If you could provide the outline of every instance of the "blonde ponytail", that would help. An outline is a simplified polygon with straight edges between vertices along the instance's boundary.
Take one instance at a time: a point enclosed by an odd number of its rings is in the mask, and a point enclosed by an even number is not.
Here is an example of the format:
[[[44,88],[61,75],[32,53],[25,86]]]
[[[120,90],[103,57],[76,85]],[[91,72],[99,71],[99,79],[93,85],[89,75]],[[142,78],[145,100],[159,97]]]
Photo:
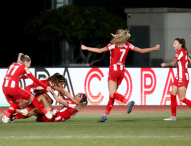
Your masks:
[[[20,57],[25,55],[22,53],[20,53],[18,54],[17,63],[21,62],[19,63],[22,63],[21,59],[22,58]]]
[[[115,44],[116,45],[120,45],[124,44],[129,40],[131,36],[129,32],[129,30],[126,30],[120,29],[118,30],[117,30],[115,34],[110,34],[113,36],[113,40],[112,38],[111,43]]]

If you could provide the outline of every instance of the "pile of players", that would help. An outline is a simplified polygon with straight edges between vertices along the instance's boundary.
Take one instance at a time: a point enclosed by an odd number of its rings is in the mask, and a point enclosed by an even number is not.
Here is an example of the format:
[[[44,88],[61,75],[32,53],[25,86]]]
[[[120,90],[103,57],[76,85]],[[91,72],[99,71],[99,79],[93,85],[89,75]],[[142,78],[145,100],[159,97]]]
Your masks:
[[[33,116],[37,117],[36,122],[58,122],[67,120],[78,112],[80,108],[85,107],[88,103],[86,94],[79,93],[72,98],[71,94],[64,89],[63,86],[65,82],[65,76],[56,73],[48,78],[47,79],[39,80],[32,75],[28,68],[30,67],[31,61],[30,57],[19,52],[17,63],[12,63],[9,67],[5,76],[3,86],[3,91],[7,100],[10,104],[8,111],[4,111],[4,116],[2,116],[2,123],[12,123],[16,119],[20,119],[27,118]],[[31,78],[33,81],[33,83],[25,88],[25,90],[19,87],[19,77],[24,79]],[[64,105],[59,109],[55,109],[52,107],[53,99],[54,98],[58,104]],[[61,96],[59,97],[53,92],[57,90]],[[69,97],[67,98],[71,100],[66,100],[65,97]]]

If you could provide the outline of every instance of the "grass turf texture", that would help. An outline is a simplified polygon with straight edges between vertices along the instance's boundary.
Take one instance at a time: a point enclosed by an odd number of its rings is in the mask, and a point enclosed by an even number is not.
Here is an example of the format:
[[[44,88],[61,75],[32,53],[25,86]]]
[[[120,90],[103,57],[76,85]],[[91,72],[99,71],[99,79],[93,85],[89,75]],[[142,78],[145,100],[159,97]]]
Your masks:
[[[181,146],[179,145],[190,146],[191,144],[191,117],[190,113],[177,113],[177,121],[163,121],[163,119],[169,117],[171,113],[138,113],[136,114],[110,114],[107,121],[104,123],[99,123],[95,122],[103,115],[99,114],[79,114],[67,121],[58,123],[36,123],[34,117],[27,119],[15,120],[13,124],[6,124],[0,123],[0,145],[5,146],[37,146],[35,145],[44,146],[61,146],[65,145],[72,146],[114,146],[126,145],[131,146]]]

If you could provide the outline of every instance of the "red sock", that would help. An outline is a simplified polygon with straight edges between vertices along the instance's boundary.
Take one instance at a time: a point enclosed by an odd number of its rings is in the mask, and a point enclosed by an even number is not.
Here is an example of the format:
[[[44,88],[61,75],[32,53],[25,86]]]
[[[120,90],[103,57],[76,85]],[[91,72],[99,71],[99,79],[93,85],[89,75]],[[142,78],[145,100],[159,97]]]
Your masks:
[[[182,101],[183,103],[187,104],[187,106],[191,107],[191,101],[189,100],[185,97]]]
[[[14,115],[14,119],[21,119],[28,118],[28,116],[24,116],[24,115],[18,113],[15,117]]]
[[[34,99],[32,101],[33,105],[37,108],[42,112],[45,114],[48,112],[44,107],[37,99],[35,96]]]
[[[113,94],[113,98],[114,98],[126,104],[127,103],[127,99],[122,95],[116,92]]]
[[[35,105],[31,104],[25,108],[28,112],[29,111],[35,107],[33,106]]]
[[[107,106],[106,105],[105,115],[108,115],[110,112],[113,106],[114,102],[115,99],[110,97],[109,95],[109,100]]]
[[[10,118],[11,116],[15,111],[15,109],[19,108],[18,103],[12,103],[9,108],[6,115],[7,118]],[[9,109],[12,107],[14,109]]]
[[[175,96],[171,94],[171,112],[172,116],[176,116],[176,111],[177,105],[176,96]]]

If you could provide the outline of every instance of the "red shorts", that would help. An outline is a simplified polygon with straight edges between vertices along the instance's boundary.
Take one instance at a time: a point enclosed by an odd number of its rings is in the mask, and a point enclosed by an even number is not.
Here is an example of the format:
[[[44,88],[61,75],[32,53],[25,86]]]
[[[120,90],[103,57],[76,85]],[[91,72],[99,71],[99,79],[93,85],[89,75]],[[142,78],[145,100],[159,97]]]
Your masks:
[[[17,103],[21,101],[23,99],[24,99],[28,100],[31,96],[32,95],[28,92],[20,88],[15,88],[3,87],[3,91],[6,98],[9,103],[15,102]]]
[[[174,81],[173,85],[178,87],[179,88],[183,86],[185,86],[187,89],[189,81],[190,80],[184,80],[180,81],[176,79],[174,79]]]
[[[108,81],[111,80],[118,83],[116,84],[119,85],[120,85],[124,77],[124,70],[120,71],[122,70],[113,71],[115,70],[109,69],[108,80]]]

